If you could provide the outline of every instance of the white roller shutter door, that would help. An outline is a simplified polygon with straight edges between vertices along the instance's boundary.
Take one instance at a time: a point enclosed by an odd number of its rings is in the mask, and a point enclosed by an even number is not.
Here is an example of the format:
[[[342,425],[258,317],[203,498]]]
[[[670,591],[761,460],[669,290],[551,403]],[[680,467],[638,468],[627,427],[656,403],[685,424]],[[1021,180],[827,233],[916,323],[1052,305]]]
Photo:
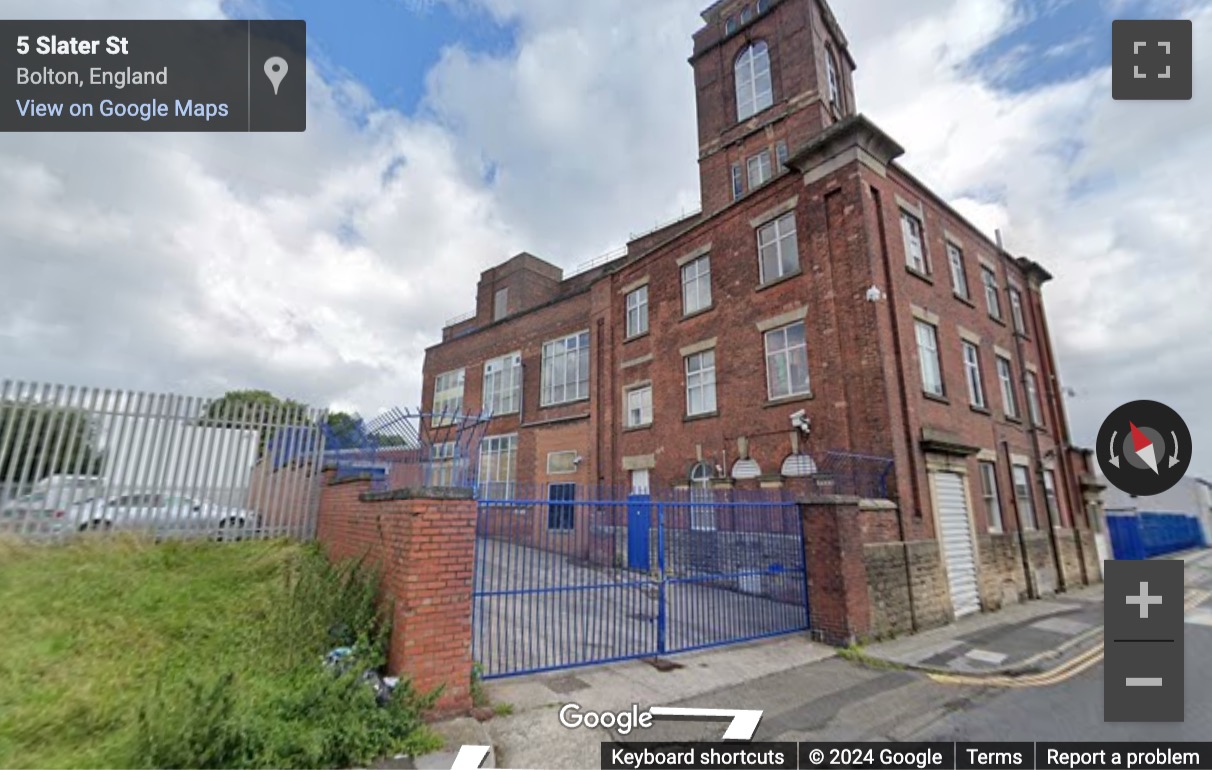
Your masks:
[[[934,474],[940,527],[940,539],[946,564],[951,597],[956,618],[980,611],[975,553],[962,475],[952,473],[940,472]]]

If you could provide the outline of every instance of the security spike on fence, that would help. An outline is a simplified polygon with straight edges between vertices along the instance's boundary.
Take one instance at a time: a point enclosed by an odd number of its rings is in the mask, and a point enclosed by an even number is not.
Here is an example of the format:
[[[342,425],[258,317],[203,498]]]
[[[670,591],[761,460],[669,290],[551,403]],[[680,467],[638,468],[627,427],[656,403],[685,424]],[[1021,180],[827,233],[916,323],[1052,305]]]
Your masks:
[[[488,414],[444,409],[436,411],[416,410],[392,407],[368,421],[357,416],[339,432],[331,424],[324,427],[329,442],[325,463],[335,468],[338,478],[369,476],[374,489],[409,487],[474,487],[478,461],[479,445],[488,423]]]

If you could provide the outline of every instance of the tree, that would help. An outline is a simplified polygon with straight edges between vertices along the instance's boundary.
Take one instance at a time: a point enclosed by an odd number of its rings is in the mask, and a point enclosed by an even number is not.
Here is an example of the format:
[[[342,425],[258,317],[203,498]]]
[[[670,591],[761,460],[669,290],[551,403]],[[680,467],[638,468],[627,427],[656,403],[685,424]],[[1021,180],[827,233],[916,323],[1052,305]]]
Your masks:
[[[329,413],[326,423],[329,429],[328,437],[330,442],[329,449],[344,449],[361,447],[363,439],[363,427],[360,419],[345,412],[338,411]]]
[[[0,402],[0,484],[10,479],[23,483],[35,482],[51,475],[73,474],[94,475],[101,470],[101,454],[97,447],[97,427],[90,412],[81,408],[5,400]]]
[[[409,443],[406,437],[374,428],[374,421],[368,424],[358,416],[339,411],[328,414],[327,424],[329,428],[328,437],[331,443],[329,449],[336,449],[406,447]]]
[[[291,399],[282,399],[265,390],[234,390],[226,393],[209,404],[202,422],[215,427],[237,427],[243,422],[263,423],[270,420],[278,424],[309,424],[309,409],[307,405]]]
[[[282,399],[265,390],[233,390],[210,402],[197,424],[206,427],[257,430],[260,435],[257,452],[258,460],[264,458],[268,448],[272,446],[275,467],[290,460],[301,452],[307,452],[312,437],[309,429],[315,426],[314,417],[307,404],[290,399]]]

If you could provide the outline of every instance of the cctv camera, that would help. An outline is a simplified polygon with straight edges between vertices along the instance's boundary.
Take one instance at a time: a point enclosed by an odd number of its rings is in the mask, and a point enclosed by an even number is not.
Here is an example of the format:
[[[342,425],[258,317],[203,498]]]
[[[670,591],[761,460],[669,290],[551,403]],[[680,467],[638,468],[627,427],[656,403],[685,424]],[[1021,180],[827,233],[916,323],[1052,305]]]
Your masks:
[[[791,414],[790,418],[793,424],[797,424],[803,421],[806,415],[806,410],[801,409]]]

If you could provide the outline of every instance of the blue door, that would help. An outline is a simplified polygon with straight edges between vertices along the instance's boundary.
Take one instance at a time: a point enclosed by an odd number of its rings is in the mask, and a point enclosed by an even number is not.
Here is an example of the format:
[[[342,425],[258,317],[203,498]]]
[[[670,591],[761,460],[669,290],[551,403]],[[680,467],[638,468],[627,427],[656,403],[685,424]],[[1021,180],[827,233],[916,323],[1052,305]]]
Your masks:
[[[628,541],[628,565],[630,569],[646,571],[650,569],[650,551],[651,499],[650,495],[629,495],[628,500],[628,519],[627,523]]]

